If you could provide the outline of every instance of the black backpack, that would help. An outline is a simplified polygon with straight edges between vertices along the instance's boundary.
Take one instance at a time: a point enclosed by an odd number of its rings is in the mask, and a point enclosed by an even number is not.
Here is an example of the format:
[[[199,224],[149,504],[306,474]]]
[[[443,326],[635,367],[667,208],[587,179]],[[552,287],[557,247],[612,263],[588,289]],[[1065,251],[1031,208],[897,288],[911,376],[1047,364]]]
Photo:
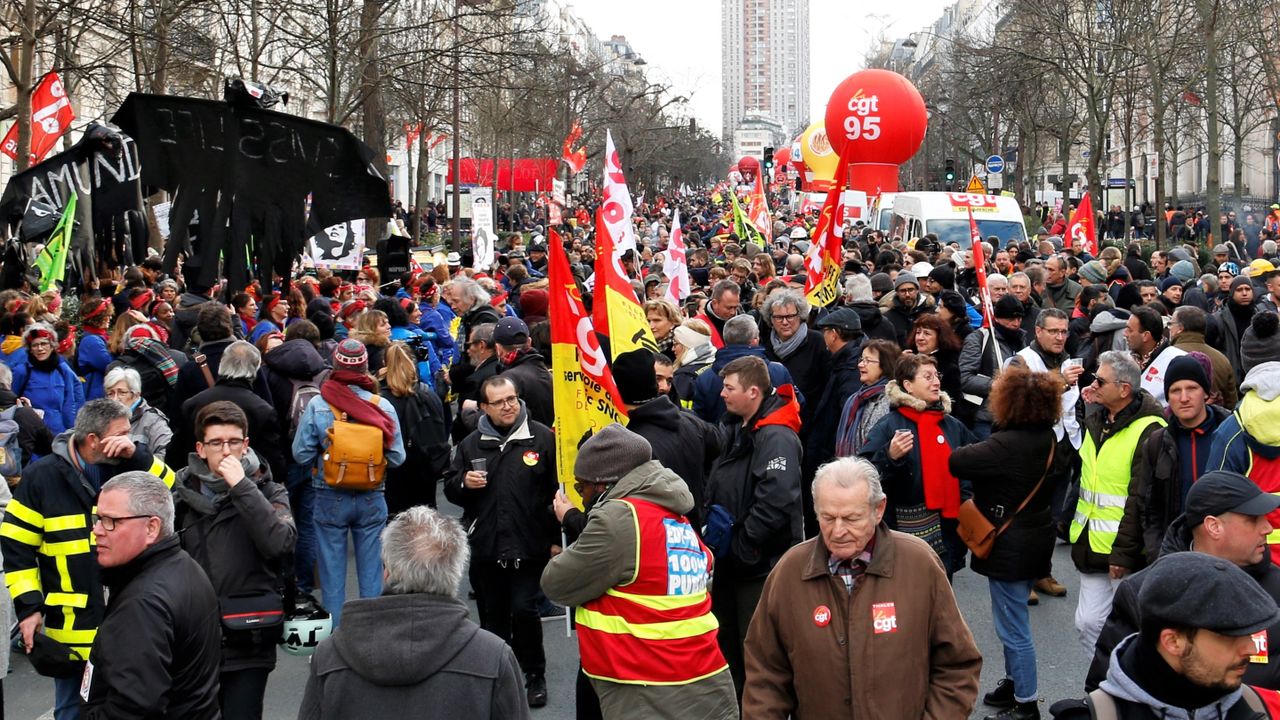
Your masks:
[[[163,373],[145,357],[133,350],[125,349],[108,368],[108,372],[115,367],[126,367],[131,368],[138,372],[141,378],[142,396],[150,406],[162,410],[167,410],[173,397],[174,389],[165,378]]]

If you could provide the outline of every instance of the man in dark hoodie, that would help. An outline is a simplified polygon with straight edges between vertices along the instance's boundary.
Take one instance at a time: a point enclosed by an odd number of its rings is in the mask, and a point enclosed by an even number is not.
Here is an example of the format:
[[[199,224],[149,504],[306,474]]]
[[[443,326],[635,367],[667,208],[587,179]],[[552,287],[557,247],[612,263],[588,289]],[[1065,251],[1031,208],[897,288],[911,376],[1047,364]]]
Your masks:
[[[725,346],[716,353],[715,359],[708,370],[697,375],[694,386],[692,410],[700,418],[709,423],[718,423],[725,412],[725,404],[721,392],[723,385],[721,371],[733,361],[742,357],[755,357],[766,360],[766,353],[759,345],[759,328],[750,316],[740,315],[725,323],[724,336]],[[790,387],[802,404],[805,398],[794,386],[792,376],[786,366],[778,362],[766,362],[772,387]]]
[[[1187,495],[1185,512],[1174,519],[1160,542],[1160,556],[1192,550],[1225,560],[1242,568],[1273,598],[1280,602],[1280,569],[1270,561],[1266,548],[1266,537],[1271,528],[1265,516],[1280,507],[1280,497],[1264,492],[1242,475],[1226,471],[1213,471],[1200,476]],[[1129,635],[1140,630],[1143,612],[1138,600],[1143,584],[1154,568],[1149,568],[1124,579],[1117,588],[1111,612],[1100,634],[1085,683],[1086,692],[1094,691],[1106,676],[1113,650]],[[1249,663],[1245,673],[1245,682],[1266,688],[1280,689],[1280,654],[1261,653]],[[1264,647],[1278,647],[1275,643],[1280,642],[1280,622],[1266,628]]]
[[[457,521],[425,506],[415,506],[396,516],[382,533],[382,560],[385,567],[384,595],[347,602],[341,627],[319,645],[313,658],[298,717],[302,720],[355,717],[371,720],[401,720],[408,708],[433,708],[455,717],[527,718],[531,717],[523,694],[521,672],[513,651],[499,638],[470,620],[467,605],[457,597],[470,554],[466,534]]]
[[[260,627],[230,627],[223,622],[219,701],[223,717],[261,720],[268,677],[276,664],[276,646],[283,625],[272,625],[270,613],[280,613],[284,607],[278,585],[280,563],[293,548],[297,535],[286,489],[273,481],[270,472],[249,446],[248,421],[242,409],[228,401],[216,401],[203,407],[195,417],[196,450],[174,484],[175,524],[182,546],[204,570],[223,604],[222,613],[268,618]]]
[[[931,300],[921,290],[919,281],[911,272],[906,270],[899,272],[894,283],[894,295],[884,312],[885,318],[895,330],[895,339],[901,348],[908,349],[916,318],[932,311]]]
[[[716,577],[712,592],[713,610],[720,624],[719,644],[732,671],[739,696],[743,688],[745,673],[743,643],[768,573],[787,550],[804,539],[800,489],[802,450],[799,438],[800,409],[790,385],[774,388],[764,359],[750,356],[736,359],[718,371],[723,383],[722,395],[728,415],[725,449],[712,468],[707,481],[706,525],[704,538],[716,556]]]
[[[213,288],[200,286],[194,283],[178,298],[174,311],[174,318],[169,339],[169,347],[178,350],[184,350],[192,336],[193,331],[198,331],[198,316],[201,306],[211,301]],[[201,342],[206,342],[214,338],[205,338],[201,334]],[[200,344],[194,342],[192,346]]]
[[[686,514],[695,527],[701,528],[705,478],[710,465],[720,453],[720,435],[715,427],[703,421],[690,412],[681,410],[665,395],[659,394],[652,351],[642,348],[619,355],[613,362],[614,377],[628,416],[627,429],[645,438],[653,449],[653,458],[684,479],[695,502],[694,507]]]
[[[964,401],[978,407],[972,430],[979,439],[984,439],[991,434],[992,416],[988,407],[988,398],[993,380],[1003,364],[1026,346],[1026,340],[1022,329],[1024,305],[1011,295],[1006,295],[994,304],[993,311],[995,321],[990,329],[976,331],[967,336],[962,347],[958,364]],[[996,342],[991,341],[994,330]]]
[[[493,343],[499,364],[497,374],[511,379],[528,408],[531,419],[550,427],[554,424],[553,392],[551,373],[545,358],[532,347],[528,325],[518,318],[508,317],[498,321],[493,332]]]

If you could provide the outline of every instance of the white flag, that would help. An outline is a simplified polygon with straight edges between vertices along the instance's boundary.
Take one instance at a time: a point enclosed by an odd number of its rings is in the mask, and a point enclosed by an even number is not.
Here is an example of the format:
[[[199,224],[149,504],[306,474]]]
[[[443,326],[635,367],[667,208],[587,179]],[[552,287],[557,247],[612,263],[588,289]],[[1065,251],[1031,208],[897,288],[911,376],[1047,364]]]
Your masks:
[[[618,155],[611,136],[611,132],[606,130],[606,150],[604,172],[604,198],[602,207],[603,219],[614,242],[615,254],[619,256],[627,250],[636,250],[636,244],[633,221],[633,209],[632,199],[628,191]]]
[[[685,246],[683,242],[678,209],[673,214],[672,226],[663,266],[663,272],[669,281],[664,297],[679,306],[681,302],[691,294]]]

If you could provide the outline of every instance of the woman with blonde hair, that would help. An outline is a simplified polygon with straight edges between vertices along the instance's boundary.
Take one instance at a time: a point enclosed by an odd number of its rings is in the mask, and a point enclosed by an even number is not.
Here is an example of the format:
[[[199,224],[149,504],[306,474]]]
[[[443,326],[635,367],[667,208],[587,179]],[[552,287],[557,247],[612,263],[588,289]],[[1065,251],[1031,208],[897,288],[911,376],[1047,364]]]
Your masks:
[[[673,388],[682,407],[692,408],[695,384],[699,374],[710,366],[715,359],[716,349],[712,343],[710,327],[702,320],[688,319],[672,331],[674,338],[672,349],[676,356],[676,368],[673,378]]]
[[[386,350],[391,341],[391,326],[388,316],[380,310],[368,310],[358,315],[350,333],[351,338],[359,341],[366,346],[369,354],[369,372],[376,377],[380,377],[380,372],[384,366]]]
[[[393,342],[385,352],[386,372],[382,382],[383,395],[395,409],[401,425],[406,454],[405,462],[397,468],[388,468],[385,478],[386,499],[389,515],[394,515],[416,505],[436,506],[436,484],[448,468],[449,460],[448,430],[445,423],[444,410],[439,397],[419,379],[415,354],[404,342]]]
[[[676,306],[667,299],[654,299],[647,301],[644,305],[645,314],[658,346],[659,352],[674,361],[676,356],[673,346],[675,340],[674,331],[684,319],[682,314]]]
[[[141,324],[148,324],[147,318],[138,311],[130,310],[117,317],[109,338],[107,342],[107,346],[110,353],[115,356],[119,356],[125,349],[125,342],[130,335],[129,331],[134,327]]]

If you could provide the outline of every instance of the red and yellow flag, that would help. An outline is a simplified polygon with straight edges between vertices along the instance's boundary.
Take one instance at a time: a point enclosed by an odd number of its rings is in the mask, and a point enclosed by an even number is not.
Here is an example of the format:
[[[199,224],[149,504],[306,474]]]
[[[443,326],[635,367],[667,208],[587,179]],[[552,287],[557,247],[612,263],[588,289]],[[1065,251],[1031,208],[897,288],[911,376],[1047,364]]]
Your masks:
[[[816,307],[825,307],[835,302],[841,293],[839,286],[843,264],[843,228],[841,220],[844,214],[842,200],[847,174],[842,160],[837,166],[840,170],[836,174],[836,181],[829,190],[821,211],[806,260],[807,274],[805,291],[807,300]]]

